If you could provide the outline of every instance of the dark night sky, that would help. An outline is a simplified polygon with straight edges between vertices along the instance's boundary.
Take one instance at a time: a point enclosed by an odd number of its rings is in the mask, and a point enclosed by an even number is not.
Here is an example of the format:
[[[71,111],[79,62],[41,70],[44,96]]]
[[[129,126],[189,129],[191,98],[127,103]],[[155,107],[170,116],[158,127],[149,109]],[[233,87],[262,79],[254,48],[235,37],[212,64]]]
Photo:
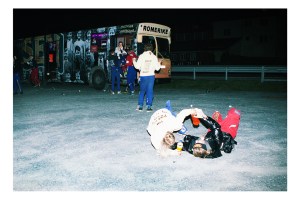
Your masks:
[[[151,22],[163,24],[171,27],[172,32],[179,30],[188,25],[203,24],[216,20],[231,19],[235,19],[253,16],[268,15],[281,15],[286,16],[286,9],[169,9],[163,8],[161,9],[13,9],[13,29],[14,39],[47,34],[79,30],[93,28],[128,24],[142,22]]]

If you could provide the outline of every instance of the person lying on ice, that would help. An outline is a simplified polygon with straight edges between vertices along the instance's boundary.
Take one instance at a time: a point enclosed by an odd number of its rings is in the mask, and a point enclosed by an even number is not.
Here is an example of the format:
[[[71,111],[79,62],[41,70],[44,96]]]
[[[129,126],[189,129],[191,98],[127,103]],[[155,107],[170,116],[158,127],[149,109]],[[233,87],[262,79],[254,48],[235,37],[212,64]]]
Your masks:
[[[226,153],[231,153],[232,150],[237,143],[234,139],[235,139],[239,125],[240,121],[240,111],[232,107],[228,112],[226,118],[222,121],[222,115],[217,111],[211,116],[214,118],[208,117],[199,119],[192,116],[192,121],[194,126],[199,126],[200,122],[203,126],[209,130],[204,137],[198,137],[190,135],[186,135],[182,140],[183,146],[182,150],[188,152],[192,154],[196,157],[205,158],[216,158],[222,156],[221,151],[223,151]],[[179,143],[175,143],[171,147],[173,150],[177,149],[177,144]],[[213,120],[216,119],[217,121]]]
[[[156,150],[159,155],[164,157],[170,155],[179,155],[180,153],[170,148],[175,142],[175,137],[173,133],[183,131],[187,129],[183,125],[184,120],[187,116],[192,115],[198,118],[205,118],[206,116],[201,109],[196,108],[184,109],[177,114],[177,115],[172,112],[170,106],[167,101],[166,108],[159,109],[153,113],[148,124],[147,129],[148,132],[151,137],[151,142],[153,146]]]
[[[224,120],[222,117],[222,115],[219,111],[215,111],[212,116],[211,122],[209,123],[213,124],[217,124],[215,126],[219,125],[223,136],[223,140],[228,140],[227,143],[222,143],[220,148],[226,153],[230,153],[232,149],[231,149],[230,145],[226,146],[225,144],[230,144],[230,141],[234,141],[237,135],[238,128],[239,128],[241,112],[235,108],[234,107],[230,107]],[[208,129],[212,126],[206,123],[202,123],[201,119],[195,118],[192,117],[192,121],[194,126],[199,126],[200,122]]]

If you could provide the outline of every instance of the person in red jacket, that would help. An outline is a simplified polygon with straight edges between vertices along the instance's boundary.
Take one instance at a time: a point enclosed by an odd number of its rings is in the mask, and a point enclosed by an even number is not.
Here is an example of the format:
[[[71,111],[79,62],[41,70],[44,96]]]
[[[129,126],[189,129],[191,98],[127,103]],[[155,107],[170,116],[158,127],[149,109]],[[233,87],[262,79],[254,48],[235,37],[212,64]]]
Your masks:
[[[26,63],[31,67],[30,80],[31,82],[35,87],[40,86],[39,73],[38,65],[37,64],[34,58],[32,57],[34,56],[30,56],[29,59],[30,60]]]
[[[129,94],[132,95],[134,94],[135,86],[135,82],[137,74],[136,70],[133,65],[133,59],[136,58],[137,58],[137,56],[132,49],[128,49],[128,53],[126,59],[126,63],[125,65],[127,69],[127,82],[129,90]]]
[[[230,108],[225,119],[222,118],[222,114],[218,111],[215,111],[212,116],[213,121],[211,120],[210,119],[211,124],[213,124],[220,125],[221,131],[222,134],[219,134],[216,139],[217,139],[220,147],[220,150],[222,150],[226,153],[231,153],[232,150],[237,143],[234,139],[236,138],[238,129],[240,122],[240,118],[241,112],[235,108],[231,107],[233,108]],[[192,117],[192,122],[194,126],[199,126],[199,124],[204,122],[197,118]],[[210,125],[208,126],[204,124],[203,125],[210,130]]]

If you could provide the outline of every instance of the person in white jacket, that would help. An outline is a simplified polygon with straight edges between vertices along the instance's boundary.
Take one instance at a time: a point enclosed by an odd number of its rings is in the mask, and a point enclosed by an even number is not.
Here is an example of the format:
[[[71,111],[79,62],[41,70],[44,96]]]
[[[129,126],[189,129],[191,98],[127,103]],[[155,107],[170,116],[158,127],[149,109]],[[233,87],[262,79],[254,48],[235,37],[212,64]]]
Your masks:
[[[118,59],[121,59],[121,56],[126,56],[127,54],[127,53],[124,48],[123,46],[123,42],[121,41],[119,41],[118,45],[115,49],[115,54],[117,55]]]
[[[175,150],[172,150],[171,147],[175,142],[175,137],[173,133],[178,131],[182,129],[185,118],[190,115],[194,117],[201,118],[206,118],[206,116],[201,109],[195,108],[188,109],[184,109],[175,116],[171,112],[171,111],[166,108],[162,108],[154,112],[150,119],[147,129],[148,132],[151,137],[151,142],[153,146],[156,150],[159,155],[165,157],[169,155],[180,155],[180,153]]]
[[[161,66],[159,62],[158,63],[158,59],[152,52],[153,48],[151,44],[145,44],[143,54],[140,55],[137,61],[134,58],[133,62],[134,66],[140,73],[140,91],[138,101],[138,105],[137,110],[142,112],[143,108],[144,102],[144,97],[146,94],[146,100],[147,112],[153,111],[152,110],[152,105],[154,94],[153,95],[153,90],[155,78],[155,71],[156,71],[160,70]]]

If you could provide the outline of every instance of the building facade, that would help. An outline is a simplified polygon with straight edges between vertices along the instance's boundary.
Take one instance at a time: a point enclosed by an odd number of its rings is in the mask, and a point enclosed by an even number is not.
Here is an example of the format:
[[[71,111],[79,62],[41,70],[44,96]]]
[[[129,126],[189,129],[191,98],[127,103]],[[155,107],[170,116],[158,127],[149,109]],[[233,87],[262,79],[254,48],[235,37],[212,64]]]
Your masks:
[[[177,32],[173,34],[172,49],[172,57],[173,65],[201,65],[230,64],[254,64],[279,65],[286,64],[287,60],[287,19],[279,16],[262,16],[258,17],[250,17],[241,19],[223,20],[214,21],[204,26],[200,25],[196,25],[187,29],[183,29],[186,31]]]

